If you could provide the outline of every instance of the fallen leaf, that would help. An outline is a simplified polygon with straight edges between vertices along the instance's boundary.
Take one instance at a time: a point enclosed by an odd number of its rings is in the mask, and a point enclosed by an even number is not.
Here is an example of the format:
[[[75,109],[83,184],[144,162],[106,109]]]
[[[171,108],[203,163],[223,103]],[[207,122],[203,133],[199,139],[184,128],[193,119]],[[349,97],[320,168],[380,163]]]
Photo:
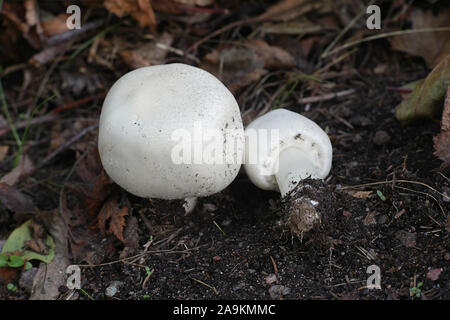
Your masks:
[[[401,102],[396,108],[395,115],[397,119],[402,122],[410,122],[417,119],[424,118],[436,118],[440,113],[447,89],[450,84],[450,55],[447,55],[430,73],[423,82],[418,83],[408,97]]]
[[[396,238],[406,247],[411,248],[409,247],[414,247],[416,244],[416,233],[413,233],[402,230],[399,230],[395,235]]]
[[[52,18],[41,22],[44,34],[48,37],[64,33],[65,32],[70,31],[67,26],[67,20],[69,16],[68,14],[64,13],[62,13]]]
[[[20,179],[24,178],[30,174],[35,170],[35,167],[33,163],[27,154],[23,154],[19,163],[12,171],[2,177],[0,180],[1,183],[4,183],[12,186],[16,184]]]
[[[118,203],[113,200],[105,203],[100,211],[98,215],[98,226],[104,236],[106,233],[106,225],[108,220],[110,220],[109,225],[108,233],[115,235],[118,239],[124,242],[123,231],[125,224],[125,216],[128,215],[128,208],[126,207],[120,209]]]
[[[28,261],[33,260],[39,260],[46,263],[50,263],[54,257],[54,252],[55,246],[53,238],[49,235],[42,233],[41,236],[45,237],[45,241],[46,249],[47,253],[41,253],[30,250],[27,249],[26,242],[34,241],[30,226],[36,223],[33,219],[29,219],[24,223],[13,231],[9,236],[2,248],[2,253],[13,253],[20,256],[24,258],[23,259]]]
[[[60,215],[54,213],[52,219],[49,232],[52,239],[54,239],[53,259],[49,263],[45,264],[41,263],[34,277],[30,298],[30,300],[54,300],[58,298],[60,294],[59,288],[66,285],[66,270],[70,263],[68,249],[67,230],[65,224]]]
[[[373,191],[356,191],[348,190],[347,193],[353,197],[361,199],[366,199],[373,194]]]
[[[444,131],[449,131],[450,129],[450,84],[447,88],[446,98],[444,104],[443,112],[442,115],[441,130]]]
[[[92,147],[90,151],[85,158],[80,161],[75,171],[82,181],[81,183],[69,182],[64,185],[76,194],[84,211],[88,213],[89,218],[93,218],[98,214],[98,210],[104,201],[112,191],[113,182],[107,175],[102,166],[98,153],[97,147]]]
[[[434,137],[433,139],[435,152],[433,153],[446,164],[450,164],[450,86],[448,86],[447,93],[444,105],[442,116],[441,129],[441,133]]]
[[[124,258],[133,255],[136,251],[136,250],[139,246],[139,227],[138,220],[133,216],[128,217],[128,218],[126,222],[126,226],[123,233],[125,246],[121,253],[120,254],[120,258]]]
[[[433,139],[435,151],[434,154],[440,159],[445,162],[445,163],[450,164],[450,131],[445,131],[433,138]]]
[[[308,20],[300,21],[295,20],[291,21],[279,23],[264,23],[261,28],[264,33],[271,34],[286,34],[295,35],[302,34],[302,35],[310,33],[315,33],[324,30],[322,26],[314,22]]]
[[[366,216],[364,220],[363,221],[364,226],[373,225],[377,223],[375,217],[376,212],[369,212]]]
[[[173,36],[168,33],[164,33],[153,40],[149,43],[145,43],[145,44],[131,50],[124,50],[120,52],[120,55],[128,66],[133,69],[135,69],[146,66],[164,64],[166,56],[169,51],[168,49],[171,45],[173,40]]]
[[[13,281],[17,276],[20,270],[19,268],[5,267],[0,267],[0,279],[1,281],[2,279],[6,286],[6,284]]]
[[[426,278],[430,279],[430,280],[434,281],[438,280],[439,277],[443,269],[441,268],[435,268],[430,270],[429,270],[426,276]]]
[[[13,25],[18,29],[22,36],[34,49],[38,50],[42,48],[42,29],[39,23],[36,23],[37,9],[37,3],[33,0],[29,0],[17,3],[11,2],[7,2],[3,3],[0,13],[6,17],[11,23]]]
[[[450,31],[437,31],[421,34],[407,34],[388,38],[393,48],[393,49],[409,53],[413,55],[423,57],[430,68],[434,68],[439,62],[443,60],[450,51]],[[432,10],[424,10],[415,8],[412,12],[409,18],[412,24],[412,29],[436,28],[441,27],[447,27],[450,20],[450,9],[441,10],[437,15],[433,14]]]
[[[261,40],[249,40],[245,42],[245,46],[248,48],[262,61],[265,68],[289,68],[295,66],[295,61],[293,57],[286,51],[280,47],[272,46]]]
[[[156,31],[156,27],[157,23],[155,15],[151,4],[151,0],[105,0],[104,5],[107,9],[119,17],[130,15],[139,23],[140,27],[149,27],[154,32]]]
[[[17,221],[21,220],[24,215],[28,213],[32,213],[35,211],[35,207],[33,201],[31,197],[23,193],[12,186],[0,182],[0,202],[9,210],[10,210],[16,214],[15,219]]]
[[[202,62],[201,67],[215,75],[224,82],[230,91],[235,92],[248,85],[259,80],[262,76],[266,74],[270,68],[289,68],[295,66],[295,60],[288,52],[281,48],[272,46],[261,40],[252,40],[245,42],[243,47],[235,48],[224,48],[219,50],[215,50],[205,56]]]

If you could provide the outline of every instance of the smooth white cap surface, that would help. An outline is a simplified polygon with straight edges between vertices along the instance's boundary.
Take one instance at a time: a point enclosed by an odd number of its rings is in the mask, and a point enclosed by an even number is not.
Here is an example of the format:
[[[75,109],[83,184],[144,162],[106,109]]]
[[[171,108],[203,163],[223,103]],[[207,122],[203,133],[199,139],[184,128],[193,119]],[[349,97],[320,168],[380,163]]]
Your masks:
[[[332,159],[332,146],[328,135],[313,121],[297,113],[284,109],[277,109],[267,113],[251,122],[245,130],[246,138],[246,155],[244,167],[249,179],[257,186],[262,189],[280,191],[277,181],[288,176],[296,175],[300,180],[308,177],[319,179],[325,178],[331,169]],[[261,146],[261,139],[268,136],[266,151]],[[287,180],[283,189],[284,193],[290,188]],[[255,137],[255,131],[258,143],[250,138]],[[276,136],[276,141],[271,141],[272,136]],[[252,157],[258,161],[249,161]],[[259,143],[259,148],[255,148]]]
[[[192,66],[177,63],[173,64],[145,67],[130,72],[121,77],[108,92],[102,108],[99,127],[98,147],[102,163],[108,175],[120,186],[136,196],[166,199],[179,199],[189,197],[205,196],[219,192],[230,184],[237,175],[241,165],[244,147],[244,132],[239,107],[234,97],[220,81],[208,72]],[[194,134],[199,126],[204,130],[211,129],[222,132],[230,129],[241,142],[232,153],[240,161],[207,164],[203,163],[178,164],[173,161],[173,151],[180,142],[174,139],[173,133],[179,130],[187,133],[179,139],[189,138],[193,146],[207,139],[203,136]]]

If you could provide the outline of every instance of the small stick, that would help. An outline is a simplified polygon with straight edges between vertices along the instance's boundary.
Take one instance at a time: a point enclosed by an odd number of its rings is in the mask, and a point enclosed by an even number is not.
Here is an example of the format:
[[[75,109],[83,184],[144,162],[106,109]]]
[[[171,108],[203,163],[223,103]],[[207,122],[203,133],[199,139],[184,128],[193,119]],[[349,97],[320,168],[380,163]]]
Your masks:
[[[54,114],[61,113],[59,112],[63,111],[79,107],[79,106],[89,102],[96,99],[100,99],[105,97],[106,96],[106,92],[102,92],[104,93],[99,94],[89,97],[72,102],[65,105],[52,110],[51,112]]]
[[[214,287],[202,281],[192,277],[189,278],[209,288],[214,291],[215,294],[218,295],[218,290]]]
[[[22,129],[28,126],[50,122],[55,120],[59,118],[55,115],[51,114],[40,117],[34,118],[30,121],[26,120],[18,122],[20,123],[15,124],[15,128],[18,129]],[[8,133],[11,129],[9,126],[3,126],[5,127],[0,127],[0,137],[1,137]]]
[[[403,93],[409,93],[413,91],[412,89],[398,87],[386,86],[386,90],[391,91]]]
[[[98,128],[99,123],[96,124],[88,127],[84,129],[79,133],[73,137],[71,138],[62,145],[56,149],[50,154],[45,158],[43,160],[37,167],[37,169],[39,169],[46,165],[61,152],[80,139],[85,135],[90,132]]]
[[[298,100],[298,103],[303,104],[307,104],[321,101],[325,101],[333,99],[337,97],[340,97],[354,93],[356,91],[353,89],[348,89],[350,90],[346,90],[334,93],[331,93],[319,96],[315,96],[304,98]]]

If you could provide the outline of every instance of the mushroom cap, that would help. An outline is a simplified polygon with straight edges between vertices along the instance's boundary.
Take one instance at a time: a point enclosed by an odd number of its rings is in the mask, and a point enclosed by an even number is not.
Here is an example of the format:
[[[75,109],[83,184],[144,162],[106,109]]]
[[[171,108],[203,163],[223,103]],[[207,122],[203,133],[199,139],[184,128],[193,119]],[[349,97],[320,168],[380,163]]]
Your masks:
[[[244,167],[249,179],[257,186],[262,189],[280,191],[275,176],[278,171],[279,159],[279,155],[285,150],[289,148],[296,148],[303,152],[308,158],[304,162],[308,162],[308,165],[313,167],[311,178],[322,179],[326,177],[331,169],[332,159],[332,146],[328,135],[313,121],[297,113],[284,109],[276,109],[252,121],[247,127],[245,131],[246,139],[246,147]],[[263,130],[267,130],[267,150],[265,153],[260,147],[256,149],[250,146],[257,144],[251,138],[255,132],[259,143],[265,144],[260,141],[262,136],[265,135]],[[252,152],[257,156],[256,161],[250,161]],[[271,130],[275,130],[275,134],[271,134]],[[271,139],[275,139],[275,143],[271,143]]]
[[[218,79],[204,70],[184,64],[177,63],[139,68],[124,75],[112,86],[105,99],[100,116],[98,146],[102,164],[106,172],[116,183],[129,192],[137,196],[165,199],[179,199],[190,197],[205,196],[219,192],[230,184],[238,174],[242,161],[244,146],[244,132],[239,107],[233,95]],[[209,129],[222,133],[226,130],[233,131],[235,139],[241,141],[232,152],[238,161],[209,162],[195,161],[181,163],[174,161],[173,152],[181,140],[190,146],[207,145],[204,132]],[[225,134],[222,138],[214,141],[219,145],[224,147]],[[193,158],[200,151],[195,148],[192,153]],[[183,135],[174,135],[177,131]],[[202,130],[198,135],[199,125]]]

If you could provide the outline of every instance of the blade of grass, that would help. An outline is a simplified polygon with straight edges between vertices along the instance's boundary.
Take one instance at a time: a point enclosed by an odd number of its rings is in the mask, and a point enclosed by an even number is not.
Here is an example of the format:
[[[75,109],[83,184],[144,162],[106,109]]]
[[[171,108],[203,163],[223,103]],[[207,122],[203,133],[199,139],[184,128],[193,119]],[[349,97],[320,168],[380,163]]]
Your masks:
[[[317,81],[319,82],[323,81],[315,75],[297,74],[286,82],[283,86],[283,88],[276,98],[272,105],[273,105],[272,109],[276,109],[280,107],[286,100],[290,96],[297,86],[300,80],[304,79]],[[290,88],[289,88],[286,93],[286,89],[290,84]]]
[[[213,222],[218,229],[224,234],[222,235],[226,235],[225,231],[213,220]]]
[[[22,142],[13,123],[11,116],[9,112],[8,107],[6,101],[6,97],[5,97],[2,85],[1,78],[0,79],[0,98],[2,106],[2,108],[6,118],[6,120],[9,126],[19,148],[23,147],[22,146]],[[0,69],[2,69],[1,66]]]
[[[360,18],[366,14],[367,7],[371,5],[376,1],[372,0],[360,11],[357,16],[350,21],[345,27],[337,36],[328,46],[324,51],[321,56],[321,58],[324,58],[330,55],[332,51],[331,52],[332,49],[335,45],[345,34]]]
[[[16,167],[20,161],[20,159],[23,153],[25,145],[26,140],[30,126],[31,122],[34,117],[35,113],[44,105],[55,98],[57,94],[53,94],[53,95],[46,99],[34,108],[31,113],[27,120],[27,123],[25,127],[24,132],[22,136],[20,146],[14,161],[13,167]]]
[[[324,52],[321,57],[324,58],[335,53],[343,50],[347,48],[352,47],[361,43],[379,39],[396,36],[409,34],[420,33],[437,32],[450,31],[450,26],[445,27],[429,28],[418,29],[404,30],[383,33],[371,36],[351,42],[345,44],[328,52]]]
[[[114,29],[120,25],[120,22],[113,25],[109,26],[88,40],[82,44],[71,54],[66,63],[70,61],[74,58],[85,49],[91,45],[96,39],[106,34]]]

